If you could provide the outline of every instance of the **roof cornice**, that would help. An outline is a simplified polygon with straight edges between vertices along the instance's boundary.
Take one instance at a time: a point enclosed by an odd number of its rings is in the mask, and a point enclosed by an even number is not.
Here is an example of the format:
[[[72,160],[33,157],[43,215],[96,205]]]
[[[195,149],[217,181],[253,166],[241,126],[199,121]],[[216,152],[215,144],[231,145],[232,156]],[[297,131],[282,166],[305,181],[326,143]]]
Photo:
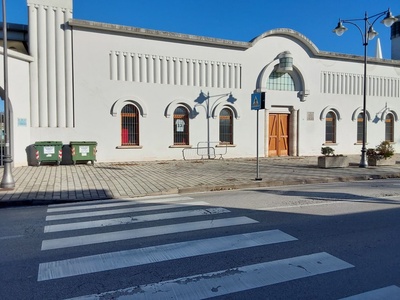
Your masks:
[[[358,62],[363,62],[363,56],[354,55],[332,52],[320,51],[311,40],[294,30],[286,28],[280,28],[268,31],[262,34],[249,42],[245,42],[221,39],[172,32],[147,29],[135,27],[112,24],[84,20],[72,19],[67,22],[72,27],[103,31],[114,32],[147,38],[157,39],[171,41],[182,42],[192,44],[198,44],[206,46],[235,49],[243,51],[255,46],[261,39],[271,36],[287,36],[295,39],[306,45],[313,55],[317,58],[340,60]],[[400,61],[398,60],[381,59],[372,57],[368,57],[368,63],[398,66],[400,65]]]
[[[214,38],[178,33],[148,29],[112,24],[83,20],[71,19],[67,23],[73,27],[104,31],[115,32],[126,34],[130,34],[136,36],[173,41],[176,41],[218,47],[227,48],[231,48],[239,50],[245,50],[251,47],[251,43]]]

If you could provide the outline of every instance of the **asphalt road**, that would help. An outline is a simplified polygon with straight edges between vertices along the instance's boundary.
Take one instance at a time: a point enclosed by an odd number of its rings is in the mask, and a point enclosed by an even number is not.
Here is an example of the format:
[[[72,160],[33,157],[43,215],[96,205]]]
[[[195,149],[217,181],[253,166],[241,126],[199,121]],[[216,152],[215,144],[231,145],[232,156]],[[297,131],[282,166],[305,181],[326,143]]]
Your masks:
[[[204,298],[227,299],[340,299],[352,296],[359,299],[375,296],[379,299],[400,299],[400,180],[372,180],[360,182],[294,186],[274,188],[140,198],[123,201],[117,200],[46,206],[20,207],[0,209],[0,299],[67,299],[77,297],[81,299],[197,299]]]

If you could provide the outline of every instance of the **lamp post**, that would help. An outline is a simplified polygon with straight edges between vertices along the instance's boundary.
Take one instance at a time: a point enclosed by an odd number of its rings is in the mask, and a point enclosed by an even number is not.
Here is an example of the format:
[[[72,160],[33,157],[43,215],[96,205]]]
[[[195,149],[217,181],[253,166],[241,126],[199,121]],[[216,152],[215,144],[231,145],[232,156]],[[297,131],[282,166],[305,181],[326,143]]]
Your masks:
[[[366,135],[367,127],[366,116],[367,95],[366,97],[367,87],[367,48],[369,40],[371,40],[378,34],[373,28],[374,23],[380,18],[386,14],[385,18],[381,21],[386,27],[390,27],[398,19],[394,17],[389,9],[387,10],[368,17],[368,16],[366,11],[364,18],[356,19],[351,19],[345,20],[339,19],[338,25],[336,27],[333,32],[340,36],[348,29],[342,24],[351,24],[355,26],[359,31],[361,35],[364,48],[364,67],[363,90],[363,124],[362,141],[361,158],[360,162],[359,167],[366,168],[368,164],[366,156]],[[356,22],[358,21],[364,21],[364,31]]]
[[[206,110],[207,128],[207,155],[209,160],[211,158],[210,149],[210,121],[211,113],[210,109],[213,109],[218,100],[224,97],[229,96],[231,97],[232,95],[231,93],[212,95],[210,96],[209,91],[205,97],[203,92],[201,92],[199,97],[194,101],[198,102],[200,105],[205,101],[206,101],[205,110]],[[218,97],[213,104],[211,108],[210,107],[210,98],[215,98],[213,97]]]
[[[3,160],[4,166],[3,177],[0,186],[1,188],[12,189],[16,186],[13,178],[11,164],[13,160],[12,159],[10,148],[10,119],[9,108],[8,85],[8,57],[7,32],[6,9],[6,0],[2,0],[3,18],[3,42],[4,74],[4,147],[4,151]]]

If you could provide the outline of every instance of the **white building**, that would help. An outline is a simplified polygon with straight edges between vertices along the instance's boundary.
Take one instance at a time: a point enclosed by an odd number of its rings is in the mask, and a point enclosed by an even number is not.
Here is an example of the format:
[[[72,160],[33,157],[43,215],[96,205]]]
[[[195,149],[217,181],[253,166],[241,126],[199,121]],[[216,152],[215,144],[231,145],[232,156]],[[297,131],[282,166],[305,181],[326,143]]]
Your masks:
[[[233,41],[72,19],[72,0],[27,0],[29,11],[29,50],[27,54],[9,49],[9,96],[12,108],[11,129],[12,152],[15,165],[27,165],[27,147],[38,141],[62,141],[65,145],[72,141],[97,141],[97,161],[125,161],[182,159],[184,154],[188,157],[196,157],[196,148],[206,148],[209,141],[212,148],[208,151],[201,150],[201,154],[210,155],[221,153],[226,157],[254,157],[256,152],[257,111],[251,109],[251,93],[266,92],[266,110],[259,110],[259,153],[263,156],[298,156],[319,155],[323,145],[332,146],[338,154],[360,154],[362,137],[363,57],[321,51],[306,37],[291,29],[269,30],[250,42]],[[400,149],[400,61],[369,58],[367,83],[367,143],[367,147],[374,147],[384,140],[390,140],[398,153]],[[392,28],[393,58],[400,59],[399,26],[397,22]],[[293,64],[284,65],[289,59]],[[1,73],[0,84],[4,81]]]

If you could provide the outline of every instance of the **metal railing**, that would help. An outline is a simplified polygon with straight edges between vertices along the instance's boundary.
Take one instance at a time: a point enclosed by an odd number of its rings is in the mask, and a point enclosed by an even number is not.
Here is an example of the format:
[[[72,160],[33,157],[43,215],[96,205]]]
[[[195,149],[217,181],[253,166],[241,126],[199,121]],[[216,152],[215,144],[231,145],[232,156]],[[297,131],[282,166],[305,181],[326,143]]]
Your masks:
[[[186,148],[182,150],[183,159],[185,160],[194,159],[198,159],[200,156],[200,159],[214,159],[218,156],[219,159],[223,159],[223,156],[227,154],[227,145],[224,145],[219,142],[198,142],[197,147],[191,148]]]

